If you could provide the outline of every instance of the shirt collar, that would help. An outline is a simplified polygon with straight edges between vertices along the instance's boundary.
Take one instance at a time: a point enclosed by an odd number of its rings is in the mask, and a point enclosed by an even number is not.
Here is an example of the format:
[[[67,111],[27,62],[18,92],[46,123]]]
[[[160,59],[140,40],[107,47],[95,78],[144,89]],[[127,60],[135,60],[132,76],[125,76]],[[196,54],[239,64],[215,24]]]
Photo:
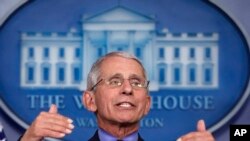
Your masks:
[[[117,141],[117,138],[108,133],[102,129],[99,128],[98,131],[98,135],[100,139],[100,141]],[[132,132],[134,133],[130,134],[122,139],[124,141],[138,141],[138,132]]]

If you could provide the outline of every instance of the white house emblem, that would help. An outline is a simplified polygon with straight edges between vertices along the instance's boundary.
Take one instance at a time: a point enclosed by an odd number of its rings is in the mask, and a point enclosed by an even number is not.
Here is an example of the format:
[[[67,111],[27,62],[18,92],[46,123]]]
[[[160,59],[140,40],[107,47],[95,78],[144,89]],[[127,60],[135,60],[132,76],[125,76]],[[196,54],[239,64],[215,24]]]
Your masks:
[[[139,58],[147,70],[150,83],[150,94],[152,99],[151,112],[140,122],[141,128],[140,132],[146,140],[173,140],[187,132],[193,130],[197,120],[204,119],[210,131],[215,131],[230,120],[240,108],[249,95],[250,57],[249,47],[243,33],[231,19],[217,7],[206,1],[194,1],[186,2],[182,0],[167,1],[163,0],[159,2],[142,0],[125,0],[118,5],[116,1],[80,0],[70,1],[66,0],[54,1],[44,1],[30,1],[10,17],[0,29],[0,87],[1,103],[5,112],[20,125],[25,128],[31,123],[39,112],[47,109],[53,102],[57,105],[60,113],[73,119],[76,127],[71,135],[67,136],[62,140],[87,140],[97,128],[95,116],[82,107],[81,96],[86,87],[86,77],[93,62],[100,57],[111,51],[124,51],[132,53]]]
[[[126,51],[134,54],[142,61],[149,73],[151,84],[151,90],[156,90],[170,88],[180,88],[187,89],[206,88],[211,89],[218,87],[218,42],[219,36],[217,32],[203,33],[204,32],[191,33],[183,32],[173,33],[166,28],[161,31],[157,31],[156,26],[156,20],[145,15],[141,15],[123,6],[117,6],[101,14],[88,17],[83,17],[82,27],[80,31],[72,27],[68,32],[61,33],[59,32],[22,32],[21,41],[21,82],[21,87],[32,88],[71,88],[84,89],[88,72],[92,63],[99,57],[111,51]]]

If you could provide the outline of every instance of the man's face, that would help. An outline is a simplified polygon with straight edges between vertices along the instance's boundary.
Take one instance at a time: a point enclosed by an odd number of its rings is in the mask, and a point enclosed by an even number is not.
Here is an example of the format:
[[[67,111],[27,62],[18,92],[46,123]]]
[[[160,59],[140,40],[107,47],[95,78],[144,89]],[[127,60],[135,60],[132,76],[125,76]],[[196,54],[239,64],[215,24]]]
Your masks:
[[[110,57],[103,61],[101,68],[101,75],[99,79],[104,79],[96,88],[94,95],[95,102],[98,122],[127,123],[137,123],[143,116],[147,114],[150,108],[150,98],[147,92],[147,88],[140,88],[134,89],[130,84],[128,79],[132,80],[135,79],[141,79],[145,80],[142,69],[138,63],[132,59],[128,59],[120,57]],[[104,81],[107,80],[114,79],[119,78],[125,79],[121,86],[117,87],[111,87]]]

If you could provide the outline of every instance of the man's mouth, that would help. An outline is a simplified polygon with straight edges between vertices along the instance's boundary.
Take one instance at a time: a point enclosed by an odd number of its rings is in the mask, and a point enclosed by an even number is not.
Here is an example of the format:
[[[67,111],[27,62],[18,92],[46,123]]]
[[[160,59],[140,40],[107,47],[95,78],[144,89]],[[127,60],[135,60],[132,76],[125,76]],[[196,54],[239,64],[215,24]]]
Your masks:
[[[120,102],[122,103],[118,103],[117,106],[121,107],[126,108],[134,107],[135,105],[129,102]]]

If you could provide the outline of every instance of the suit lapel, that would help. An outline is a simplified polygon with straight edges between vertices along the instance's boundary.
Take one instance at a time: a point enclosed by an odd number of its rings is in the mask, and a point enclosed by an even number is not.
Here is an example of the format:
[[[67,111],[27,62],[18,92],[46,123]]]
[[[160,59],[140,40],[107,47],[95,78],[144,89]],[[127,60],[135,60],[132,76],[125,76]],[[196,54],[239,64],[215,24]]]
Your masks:
[[[98,131],[96,131],[94,135],[95,136],[93,136],[87,141],[100,141],[98,134]]]
[[[138,141],[145,141],[143,139],[140,135],[139,133],[138,135]]]
[[[98,134],[98,131],[94,132],[96,133],[87,141],[100,141]],[[138,141],[144,141],[141,137],[139,133],[138,136]]]

